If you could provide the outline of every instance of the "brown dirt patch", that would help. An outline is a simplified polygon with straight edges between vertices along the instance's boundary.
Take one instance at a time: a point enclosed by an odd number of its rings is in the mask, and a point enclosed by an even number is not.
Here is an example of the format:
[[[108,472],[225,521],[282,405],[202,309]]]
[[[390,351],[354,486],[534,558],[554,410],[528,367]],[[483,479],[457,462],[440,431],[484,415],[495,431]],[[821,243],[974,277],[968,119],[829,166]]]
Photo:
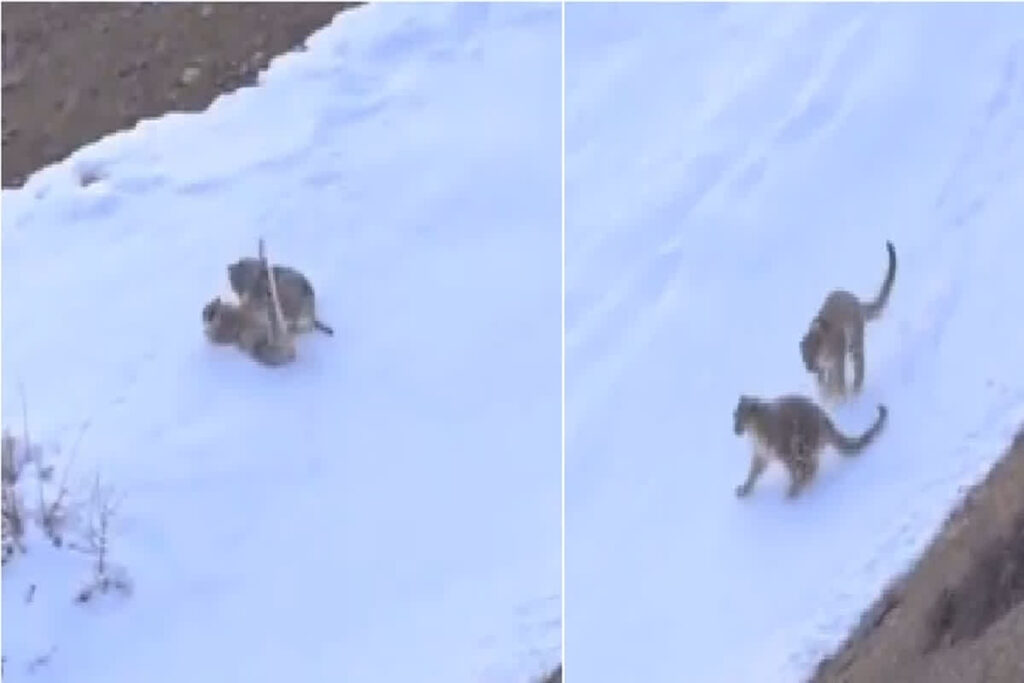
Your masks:
[[[1007,455],[950,518],[915,568],[897,583],[867,612],[860,626],[840,652],[823,662],[812,680],[817,683],[1021,683],[1024,679],[1024,431],[1020,432]]]
[[[543,683],[562,683],[562,667],[560,664],[555,670],[544,679]]]
[[[2,186],[19,187],[30,173],[63,158],[86,143],[135,124],[139,120],[168,112],[204,110],[217,95],[251,83],[272,57],[301,46],[311,33],[328,24],[337,12],[361,3],[6,3],[2,5],[2,150]]]

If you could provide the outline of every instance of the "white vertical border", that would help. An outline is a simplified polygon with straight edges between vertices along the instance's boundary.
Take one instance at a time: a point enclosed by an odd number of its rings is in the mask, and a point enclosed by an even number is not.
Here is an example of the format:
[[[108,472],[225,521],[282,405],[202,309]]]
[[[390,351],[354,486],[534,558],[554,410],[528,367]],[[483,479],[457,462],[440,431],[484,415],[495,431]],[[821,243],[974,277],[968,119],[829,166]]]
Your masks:
[[[561,302],[561,453],[561,615],[561,656],[562,681],[566,675],[565,637],[566,629],[566,583],[565,553],[566,541],[565,508],[566,418],[566,322],[565,315],[566,293],[566,160],[566,122],[565,37],[566,1],[562,0],[561,5]]]

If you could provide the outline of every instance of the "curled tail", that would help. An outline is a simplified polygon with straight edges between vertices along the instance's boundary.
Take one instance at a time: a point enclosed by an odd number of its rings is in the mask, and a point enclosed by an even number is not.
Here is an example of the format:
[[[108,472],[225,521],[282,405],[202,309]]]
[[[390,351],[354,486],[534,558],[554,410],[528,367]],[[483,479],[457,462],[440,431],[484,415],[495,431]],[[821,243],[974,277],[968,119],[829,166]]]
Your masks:
[[[333,336],[334,332],[332,328],[321,321],[314,318],[313,323],[314,328],[326,334]]]
[[[888,269],[880,290],[875,300],[866,304],[862,304],[862,310],[867,320],[872,320],[878,317],[886,305],[894,282],[896,271],[896,256],[894,247],[891,241],[887,241],[886,246],[888,254]]]
[[[884,405],[878,405],[878,417],[875,423],[862,435],[855,438],[844,435],[835,426],[831,426],[832,443],[842,455],[854,455],[860,452],[870,444],[882,430],[886,421],[888,412]]]

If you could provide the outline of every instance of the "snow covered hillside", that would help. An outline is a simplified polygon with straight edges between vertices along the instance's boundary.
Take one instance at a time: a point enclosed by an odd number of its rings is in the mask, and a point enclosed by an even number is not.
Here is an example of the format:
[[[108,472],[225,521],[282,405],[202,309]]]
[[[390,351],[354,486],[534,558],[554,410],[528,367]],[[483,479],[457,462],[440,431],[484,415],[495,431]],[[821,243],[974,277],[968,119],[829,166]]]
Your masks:
[[[566,8],[566,314],[567,318],[566,593],[566,671],[573,681],[797,682],[841,640],[883,586],[911,564],[965,488],[986,473],[1024,417],[1024,294],[1020,271],[1024,236],[1024,6],[570,5]],[[791,392],[816,395],[797,345],[827,291],[840,286],[873,298],[886,270],[885,240],[894,241],[900,265],[887,311],[866,330],[867,373],[863,395],[833,412],[840,428],[859,433],[872,421],[877,403],[888,404],[891,418],[881,438],[855,461],[828,453],[816,480],[795,502],[785,499],[785,476],[773,465],[747,500],[733,494],[747,472],[749,445],[732,432],[732,411],[741,392],[768,397]]]
[[[3,424],[21,435],[23,386],[31,435],[61,477],[82,434],[68,480],[75,492],[86,491],[96,471],[123,497],[112,531],[111,560],[123,566],[135,586],[132,596],[81,606],[71,600],[89,577],[89,558],[49,547],[37,534],[3,572],[4,681],[445,681],[527,681],[560,661],[560,146],[561,132],[560,9],[559,5],[374,5],[343,13],[302,51],[275,59],[258,86],[221,97],[204,113],[168,115],[99,141],[3,195]],[[320,317],[335,328],[335,336],[304,335],[296,364],[271,370],[202,338],[201,306],[227,288],[225,265],[254,251],[261,235],[272,260],[302,269],[316,286]],[[27,674],[31,661],[44,654],[50,661]]]

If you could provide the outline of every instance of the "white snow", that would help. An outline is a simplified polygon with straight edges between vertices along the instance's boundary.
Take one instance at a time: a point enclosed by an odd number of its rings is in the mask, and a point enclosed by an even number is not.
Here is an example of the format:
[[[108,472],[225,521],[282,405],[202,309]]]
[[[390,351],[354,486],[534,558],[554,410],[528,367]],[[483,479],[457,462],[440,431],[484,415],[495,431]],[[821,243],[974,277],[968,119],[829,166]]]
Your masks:
[[[342,14],[299,52],[276,59],[257,86],[220,98],[203,114],[170,114],[92,144],[3,195],[3,424],[20,432],[24,388],[31,434],[80,492],[97,471],[123,495],[111,551],[135,584],[131,597],[79,607],[71,599],[89,577],[88,559],[34,537],[2,575],[4,680],[133,682],[195,680],[528,681],[560,660],[560,30],[558,5],[377,5]],[[916,558],[965,489],[986,473],[1024,417],[1024,293],[1019,274],[1024,231],[1024,6],[590,5],[566,7],[566,674],[582,681],[797,681],[838,644],[879,590]],[[731,413],[739,394],[815,393],[796,344],[827,290],[839,286],[872,297],[884,275],[886,238],[896,245],[900,265],[889,307],[867,330],[867,377],[863,396],[833,411],[842,430],[859,433],[884,402],[892,414],[881,439],[854,462],[829,455],[815,482],[795,502],[784,499],[784,475],[773,467],[745,501],[733,495],[747,468],[749,445],[732,434]],[[252,251],[265,236],[271,258],[309,273],[334,336],[304,335],[296,365],[271,370],[203,340],[198,310],[225,287],[225,264]]]
[[[569,681],[798,682],[843,639],[882,587],[912,564],[966,487],[986,474],[1024,418],[1024,222],[1024,6],[1020,5],[566,5],[566,390],[565,663]],[[867,373],[863,395],[833,413],[847,433],[865,430],[881,401],[890,407],[890,421],[880,440],[853,462],[829,454],[813,485],[796,501],[785,500],[785,475],[773,465],[747,500],[733,494],[747,472],[749,445],[732,434],[732,411],[741,392],[766,397],[793,392],[817,395],[799,357],[798,342],[828,290],[839,286],[873,298],[886,271],[885,239],[894,240],[900,265],[885,315],[867,328]]]
[[[31,432],[61,474],[82,432],[70,479],[79,492],[97,472],[123,496],[110,551],[134,581],[133,596],[82,607],[71,600],[89,577],[88,559],[35,538],[3,574],[4,681],[65,681],[528,681],[560,661],[561,57],[559,5],[380,5],[344,12],[300,51],[276,59],[257,85],[220,98],[201,114],[171,114],[110,136],[31,177],[24,188],[3,192],[3,421],[20,434],[23,386]],[[317,288],[320,315],[337,335],[303,335],[296,364],[272,370],[203,339],[200,316],[202,305],[226,288],[226,264],[254,251],[261,235],[272,260],[302,269]],[[51,662],[28,675],[30,660],[49,653]],[[83,187],[86,172],[101,179]]]

